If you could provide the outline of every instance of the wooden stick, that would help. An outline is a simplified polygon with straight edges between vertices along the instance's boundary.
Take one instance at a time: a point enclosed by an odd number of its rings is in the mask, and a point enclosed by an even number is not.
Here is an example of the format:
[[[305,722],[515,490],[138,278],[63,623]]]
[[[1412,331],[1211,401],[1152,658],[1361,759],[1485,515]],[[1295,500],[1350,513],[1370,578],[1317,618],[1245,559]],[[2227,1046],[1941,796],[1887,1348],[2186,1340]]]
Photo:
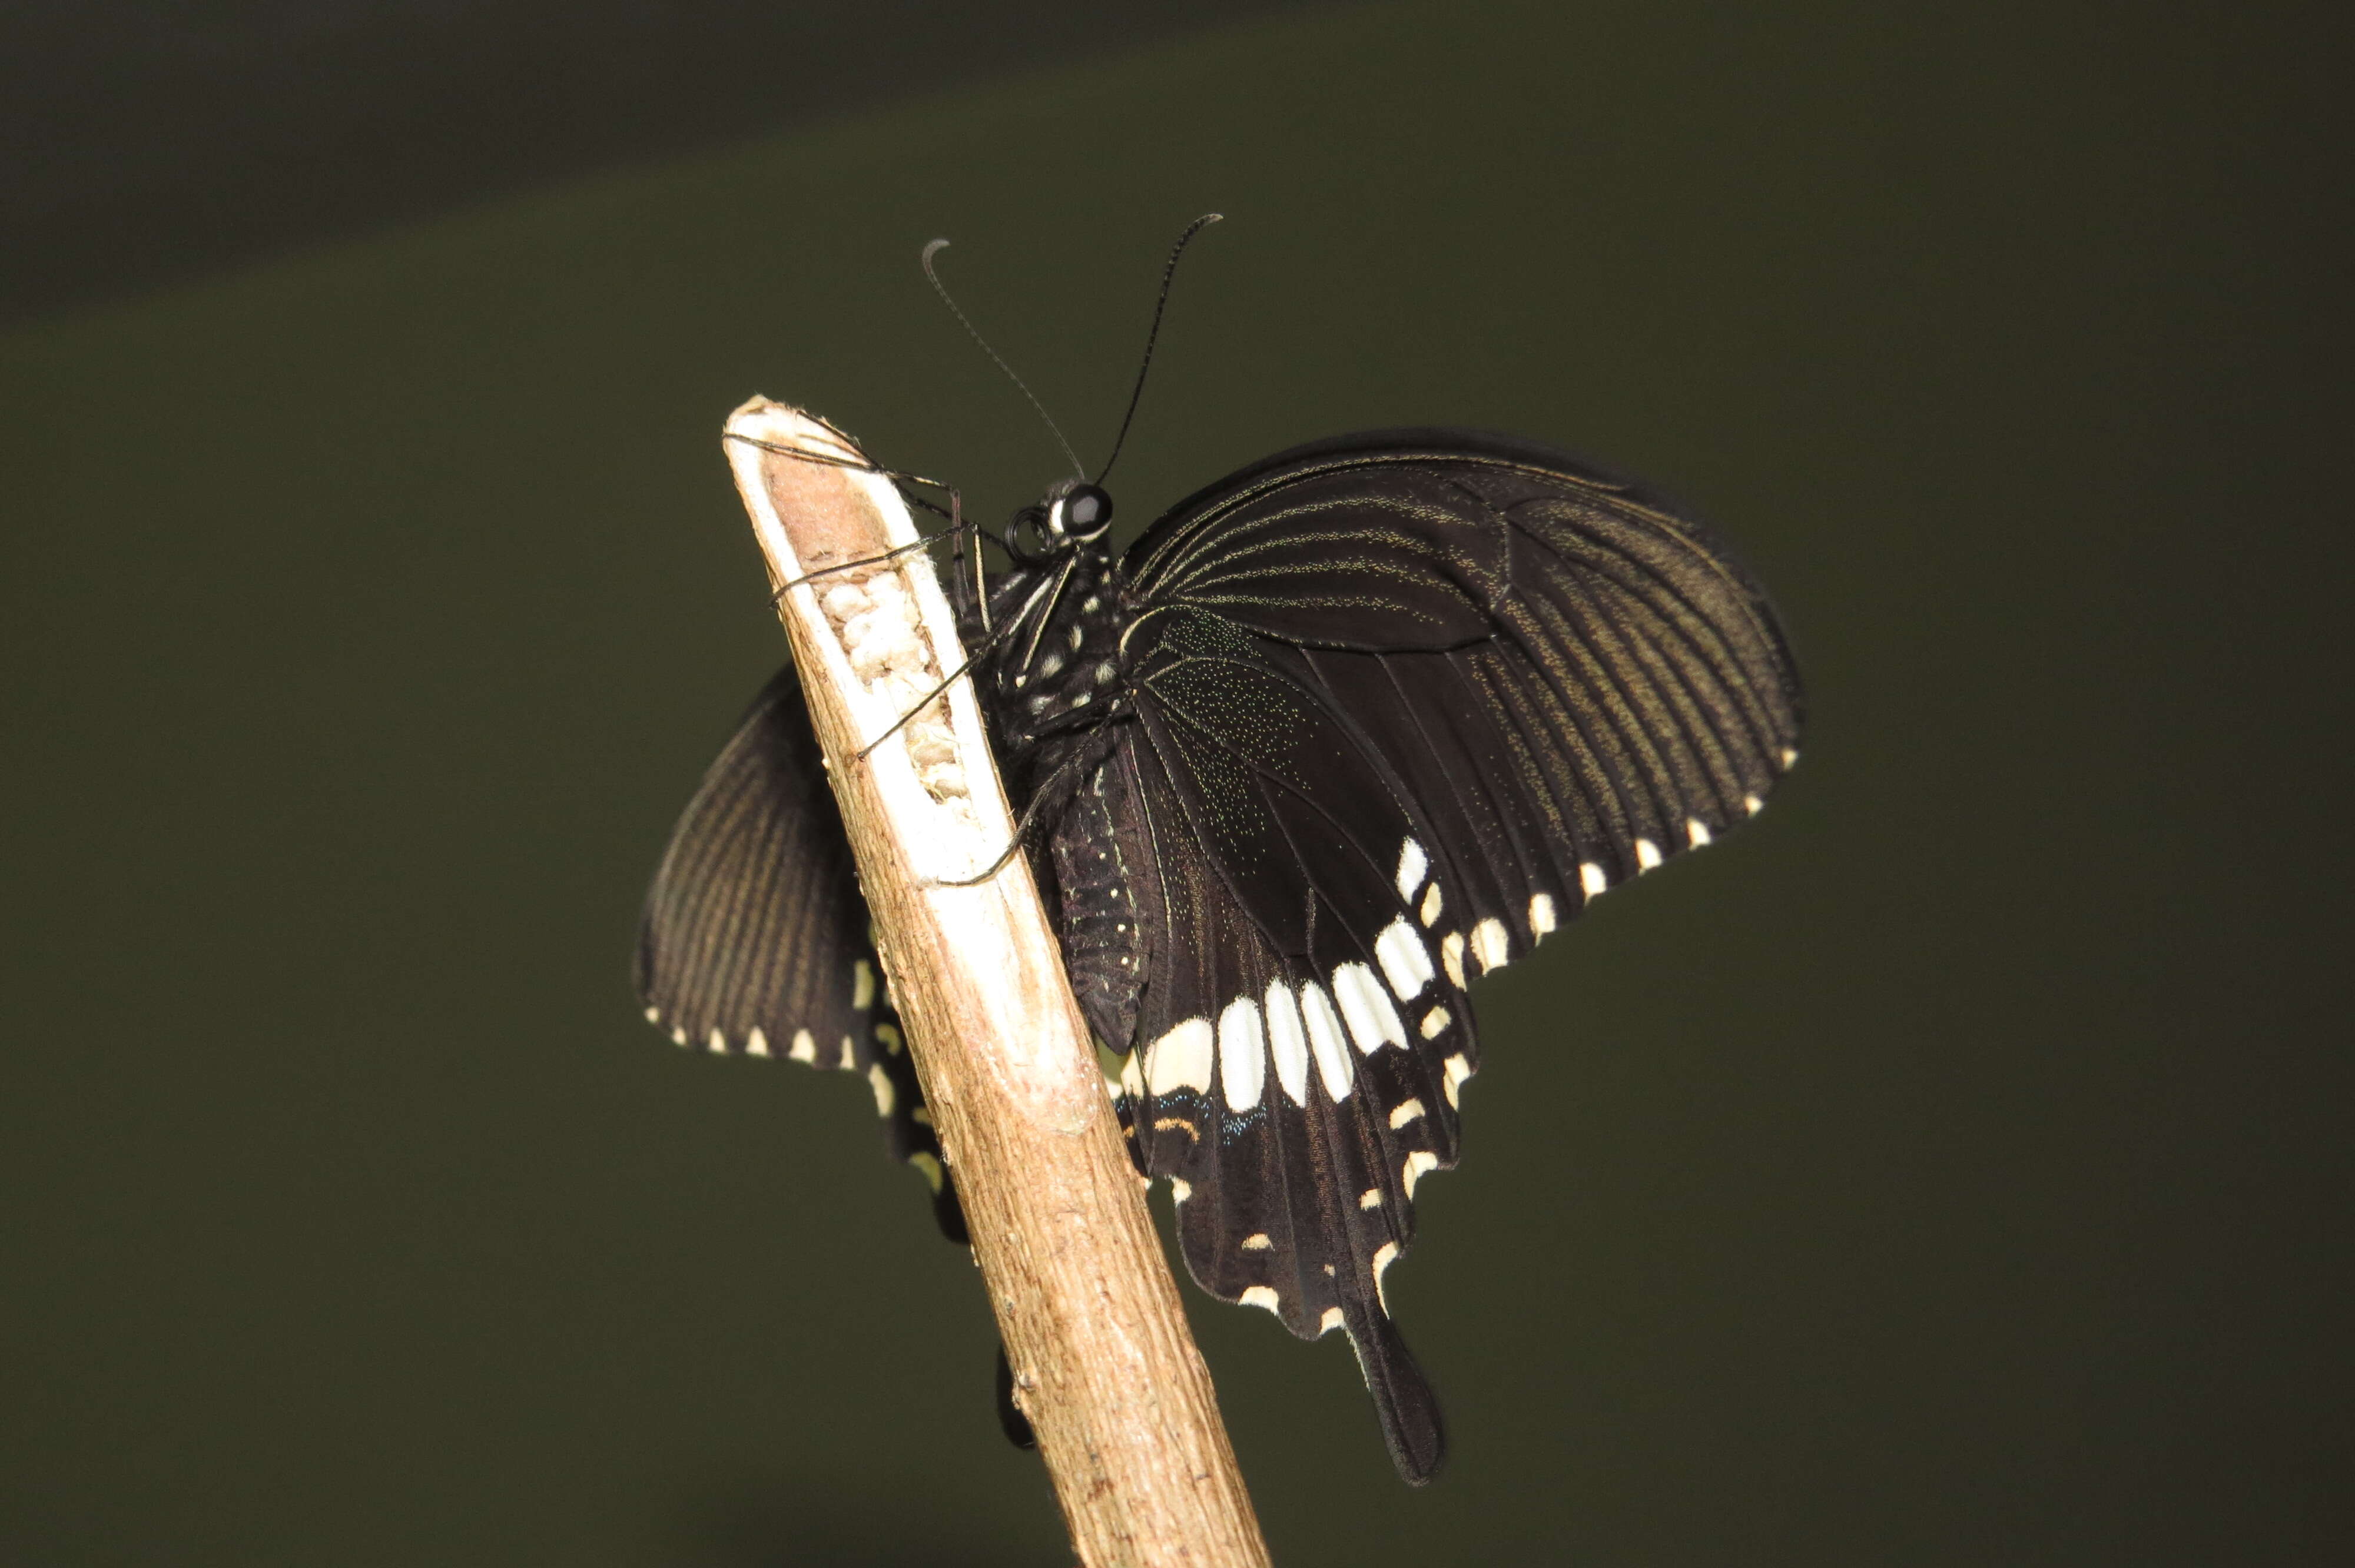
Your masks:
[[[1014,831],[970,683],[961,680],[861,760],[858,756],[964,660],[950,611],[925,555],[818,577],[785,591],[780,608],[856,856],[885,966],[1015,1375],[1016,1401],[1032,1424],[1079,1557],[1090,1568],[1257,1568],[1269,1557],[1122,1136],[1026,859],[1018,854],[977,886],[941,885],[987,870]],[[901,497],[833,430],[798,411],[757,398],[731,415],[724,444],[776,587],[847,562],[867,562],[918,537]]]

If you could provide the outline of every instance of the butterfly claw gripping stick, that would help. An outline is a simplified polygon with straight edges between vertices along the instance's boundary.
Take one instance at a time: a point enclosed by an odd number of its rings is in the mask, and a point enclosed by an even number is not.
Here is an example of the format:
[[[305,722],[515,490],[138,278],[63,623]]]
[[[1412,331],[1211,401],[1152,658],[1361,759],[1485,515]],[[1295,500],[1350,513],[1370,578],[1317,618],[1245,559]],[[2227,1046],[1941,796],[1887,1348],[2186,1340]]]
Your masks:
[[[911,544],[915,527],[899,493],[821,420],[758,398],[731,415],[724,445],[768,566],[781,611],[877,928],[877,942],[1014,1372],[1017,1402],[1032,1425],[1081,1562],[1089,1568],[1256,1568],[1269,1561],[1202,1360],[1194,1343],[1027,861],[1015,854],[986,879],[960,885],[997,862],[1014,827],[970,683],[961,679],[878,746],[876,740],[963,661],[951,611],[922,553],[905,553],[866,568],[798,579]]]

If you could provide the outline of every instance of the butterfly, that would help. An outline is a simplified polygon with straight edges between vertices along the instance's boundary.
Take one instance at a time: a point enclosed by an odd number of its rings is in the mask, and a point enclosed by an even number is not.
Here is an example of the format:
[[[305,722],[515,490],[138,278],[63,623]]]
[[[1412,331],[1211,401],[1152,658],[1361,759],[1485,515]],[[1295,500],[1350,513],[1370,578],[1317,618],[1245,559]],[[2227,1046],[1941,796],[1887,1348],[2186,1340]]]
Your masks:
[[[1278,452],[1180,500],[1116,555],[1109,492],[1083,477],[1059,481],[1005,533],[1006,569],[950,579],[977,694],[1078,1001],[1105,1056],[1119,1118],[1139,1170],[1168,1185],[1188,1271],[1214,1297],[1270,1310],[1297,1337],[1348,1336],[1401,1476],[1419,1485],[1438,1469],[1446,1444],[1437,1398],[1386,1308],[1385,1277],[1413,1240],[1418,1183],[1459,1159],[1461,1098],[1482,1061],[1469,989],[1480,976],[1524,957],[1605,892],[1755,816],[1796,758],[1804,696],[1786,638],[1763,589],[1712,532],[1651,488],[1544,445],[1495,433],[1419,428],[1350,434]],[[680,819],[649,894],[636,965],[646,1015],[680,1044],[840,1068],[870,1082],[892,1151],[924,1173],[944,1230],[964,1233],[875,951],[842,825],[791,666],[772,679]]]

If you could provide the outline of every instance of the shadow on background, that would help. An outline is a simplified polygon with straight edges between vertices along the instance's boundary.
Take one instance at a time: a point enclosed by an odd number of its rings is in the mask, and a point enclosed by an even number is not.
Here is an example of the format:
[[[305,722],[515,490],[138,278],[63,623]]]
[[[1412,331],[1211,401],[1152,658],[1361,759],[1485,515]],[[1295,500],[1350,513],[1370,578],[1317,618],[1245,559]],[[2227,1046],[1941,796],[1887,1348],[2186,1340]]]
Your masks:
[[[1806,757],[1759,823],[1626,889],[1481,992],[1486,1067],[1467,1091],[1464,1169],[1420,1191],[1421,1232],[1389,1295],[1449,1404],[1454,1463],[1425,1492],[1396,1484],[1346,1348],[1188,1297],[1278,1562],[1925,1563],[2329,1562],[2348,1556],[2346,882],[2345,218],[2335,50],[2243,13],[1995,5],[1956,14],[1828,4],[1769,16],[1494,2],[1290,16],[539,195],[0,337],[0,1561],[638,1564],[794,1551],[1054,1562],[1062,1533],[1039,1466],[996,1435],[987,1319],[967,1258],[932,1235],[919,1180],[884,1160],[867,1089],[839,1075],[677,1054],[640,1022],[627,983],[637,900],[674,813],[782,649],[716,431],[749,393],[801,399],[999,517],[1060,470],[1050,440],[927,293],[914,256],[936,234],[961,299],[1088,452],[1110,440],[1168,240],[1198,211],[1227,212],[1190,260],[1120,482],[1124,525],[1266,451],[1337,429],[1436,420],[1503,428],[1590,451],[1689,496],[1737,542],[1780,599],[1811,684]]]

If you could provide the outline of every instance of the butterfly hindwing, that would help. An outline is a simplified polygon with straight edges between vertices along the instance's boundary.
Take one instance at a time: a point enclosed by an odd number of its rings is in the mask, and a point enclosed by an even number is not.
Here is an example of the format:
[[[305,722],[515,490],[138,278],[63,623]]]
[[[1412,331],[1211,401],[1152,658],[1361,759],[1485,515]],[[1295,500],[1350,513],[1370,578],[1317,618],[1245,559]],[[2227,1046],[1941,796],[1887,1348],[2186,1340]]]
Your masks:
[[[682,1047],[728,1054],[782,1058],[858,1074],[872,1088],[890,1153],[925,1175],[943,1229],[962,1241],[963,1227],[879,965],[867,936],[868,915],[796,674],[789,663],[766,684],[682,814],[659,865],[643,915],[635,970],[637,990],[648,1018]]]

